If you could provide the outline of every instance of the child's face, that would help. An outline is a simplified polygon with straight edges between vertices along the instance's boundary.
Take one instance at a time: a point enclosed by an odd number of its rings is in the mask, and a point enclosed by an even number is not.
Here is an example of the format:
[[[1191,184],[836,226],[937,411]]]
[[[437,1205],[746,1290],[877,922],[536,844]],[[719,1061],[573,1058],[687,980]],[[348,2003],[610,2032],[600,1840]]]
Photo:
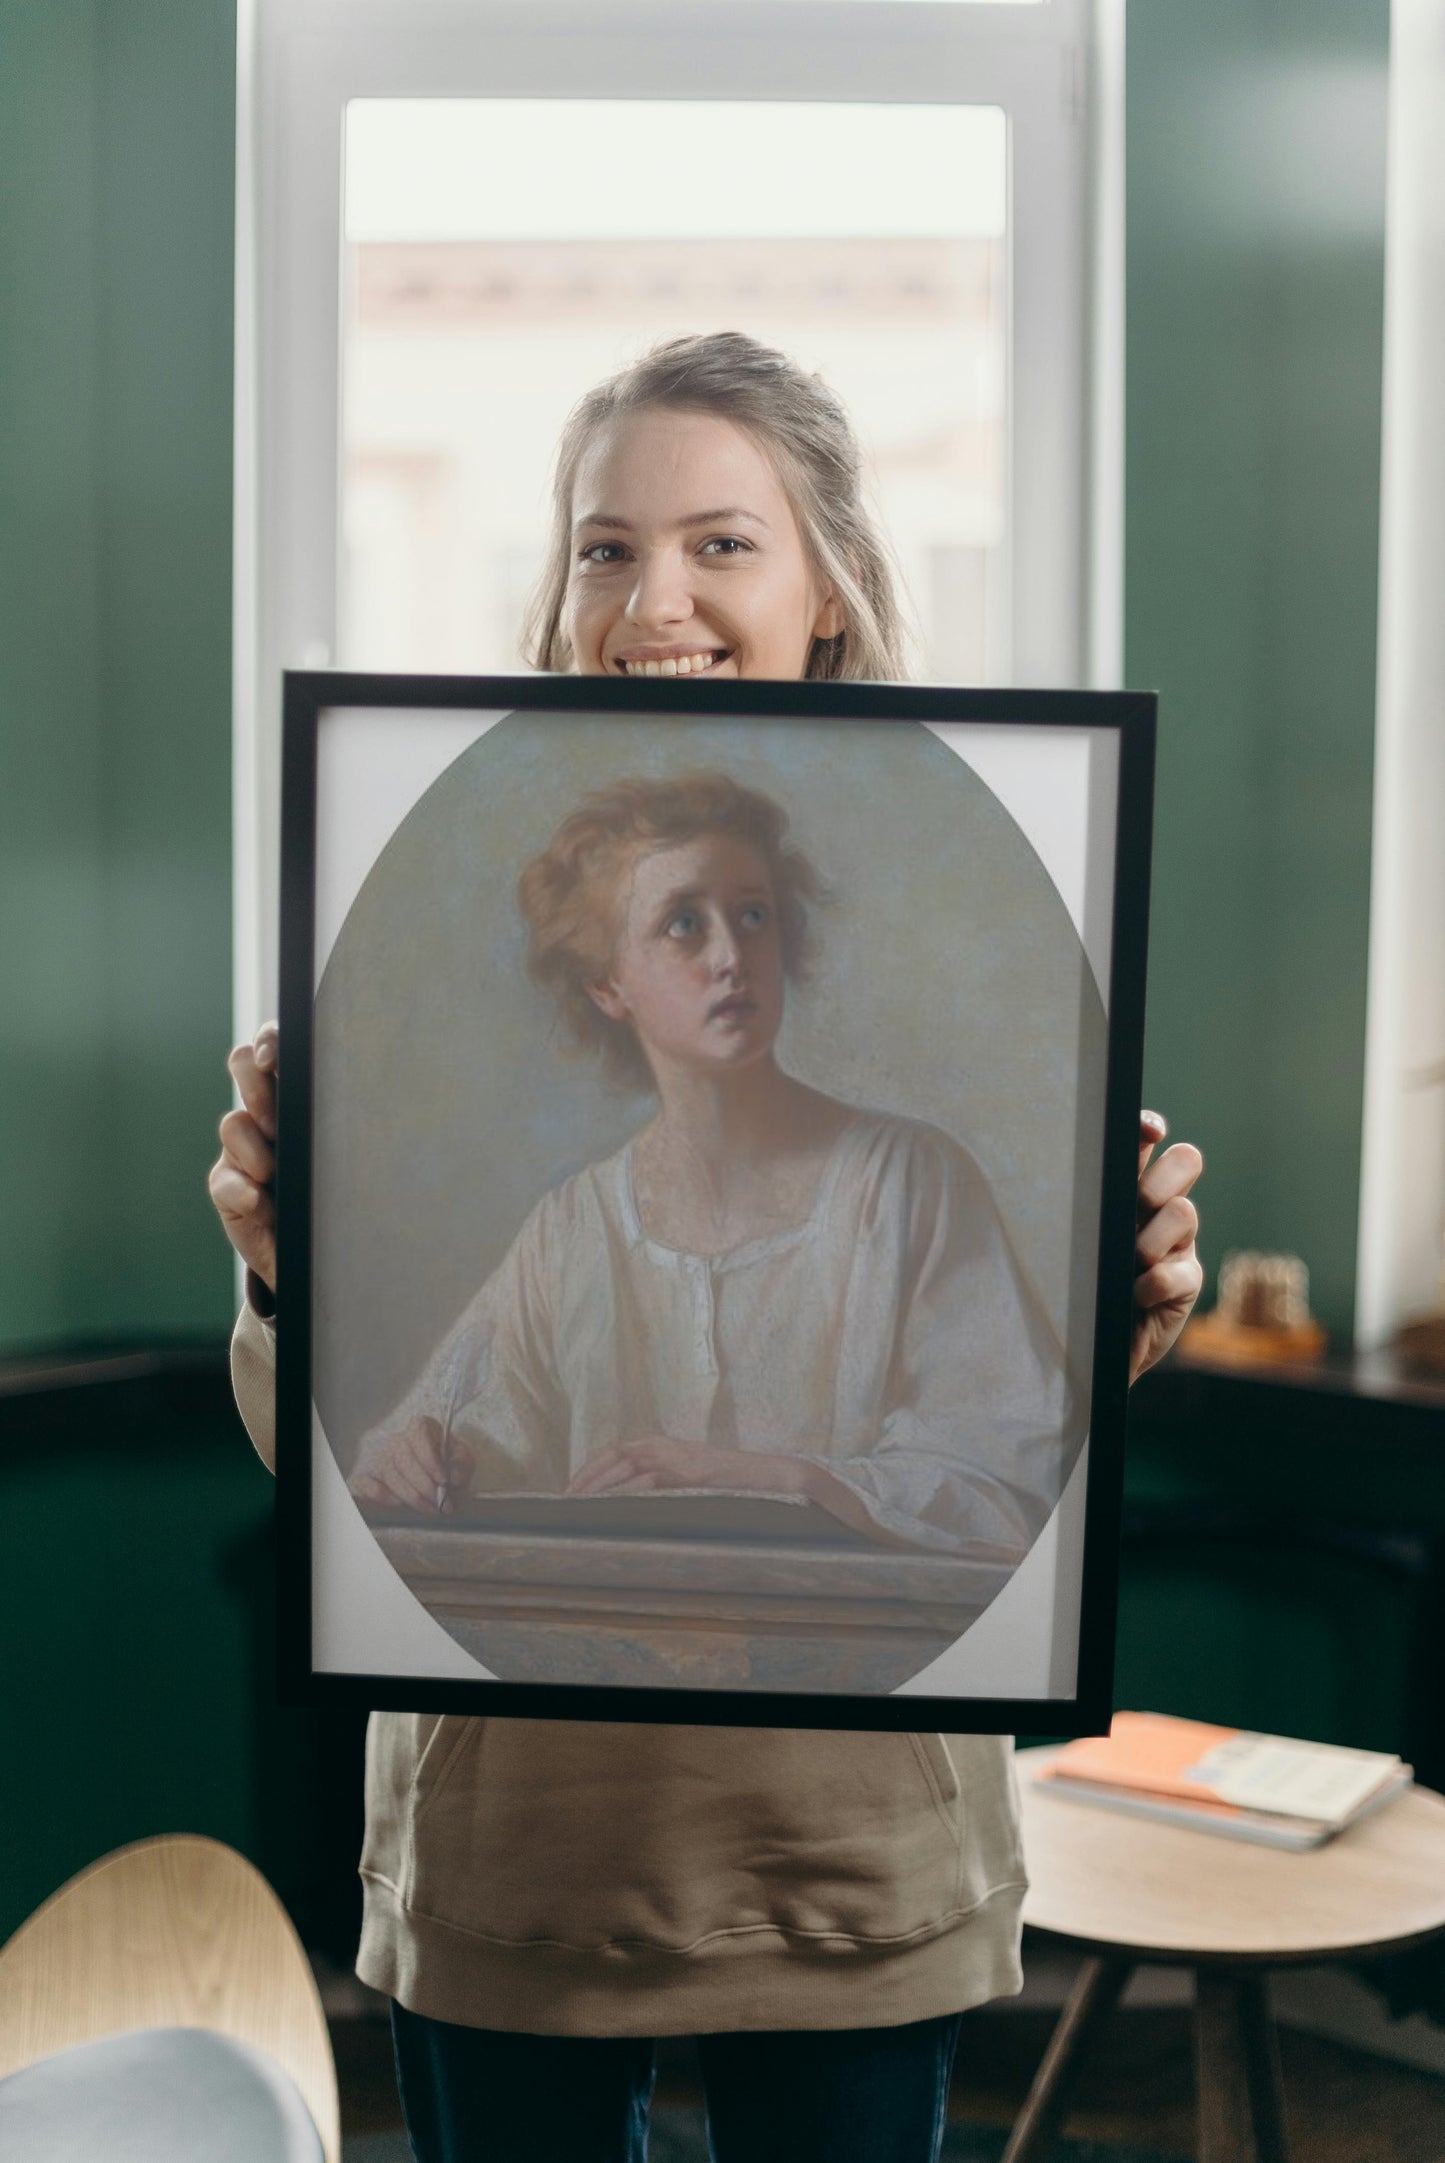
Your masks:
[[[781,1023],[784,993],[783,960],[774,891],[766,863],[749,842],[721,832],[638,856],[623,876],[617,900],[618,934],[609,973],[588,987],[597,1005],[610,1019],[629,1023],[659,1081],[669,1068],[719,1072],[744,1067],[770,1054]]]
[[[745,431],[716,415],[658,409],[635,414],[600,432],[579,464],[573,502],[572,564],[563,618],[580,674],[667,675],[685,683],[695,676],[794,679],[803,676],[815,637],[833,637],[843,626],[836,600],[818,591],[788,497],[768,456]]]

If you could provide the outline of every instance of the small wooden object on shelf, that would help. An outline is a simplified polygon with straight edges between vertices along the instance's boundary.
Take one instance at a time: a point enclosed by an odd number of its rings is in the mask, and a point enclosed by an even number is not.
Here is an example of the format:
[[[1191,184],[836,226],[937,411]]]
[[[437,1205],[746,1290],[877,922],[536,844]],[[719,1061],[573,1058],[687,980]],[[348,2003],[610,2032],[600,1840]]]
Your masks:
[[[1226,1253],[1219,1270],[1217,1304],[1213,1311],[1188,1323],[1179,1342],[1179,1356],[1186,1361],[1241,1366],[1315,1362],[1326,1352],[1327,1332],[1308,1312],[1308,1268],[1298,1256],[1244,1251]]]

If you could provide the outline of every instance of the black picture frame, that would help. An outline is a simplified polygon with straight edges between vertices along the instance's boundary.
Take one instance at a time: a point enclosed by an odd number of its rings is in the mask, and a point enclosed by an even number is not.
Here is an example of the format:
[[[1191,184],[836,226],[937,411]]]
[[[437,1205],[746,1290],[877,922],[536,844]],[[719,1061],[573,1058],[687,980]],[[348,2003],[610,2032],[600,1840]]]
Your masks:
[[[277,1152],[278,1235],[277,1358],[278,1683],[283,1702],[443,1713],[806,1728],[1084,1734],[1106,1731],[1111,1714],[1128,1364],[1132,1324],[1139,1107],[1141,1097],[1156,707],[1154,694],[757,681],[688,684],[687,710],[705,717],[798,719],[823,730],[837,722],[986,723],[1018,730],[1105,731],[1117,740],[1102,1161],[1075,1690],[1065,1695],[975,1697],[494,1680],[322,1670],[313,1658],[313,1105],[319,732],[328,711],[374,708],[396,717],[450,708],[600,716],[676,714],[681,693],[667,680],[393,675],[288,671],[284,683],[279,1097]]]

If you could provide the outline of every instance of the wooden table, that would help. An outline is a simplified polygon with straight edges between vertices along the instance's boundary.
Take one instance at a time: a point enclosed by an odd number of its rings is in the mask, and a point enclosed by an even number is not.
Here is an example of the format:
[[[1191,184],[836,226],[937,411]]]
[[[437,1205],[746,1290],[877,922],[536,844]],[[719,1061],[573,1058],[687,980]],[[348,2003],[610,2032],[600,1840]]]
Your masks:
[[[1268,2005],[1267,1972],[1272,1967],[1376,1958],[1445,1934],[1445,1798],[1415,1787],[1320,1849],[1299,1853],[1206,1834],[1051,1796],[1033,1786],[1032,1774],[1055,1753],[1045,1748],[1018,1753],[1029,1891],[1023,1921],[1088,1954],[1010,2140],[1003,2163],[1035,2163],[1059,2129],[1091,2037],[1139,1963],[1190,1966],[1196,1981],[1196,2055],[1200,2163],[1287,2163],[1276,2041]]]

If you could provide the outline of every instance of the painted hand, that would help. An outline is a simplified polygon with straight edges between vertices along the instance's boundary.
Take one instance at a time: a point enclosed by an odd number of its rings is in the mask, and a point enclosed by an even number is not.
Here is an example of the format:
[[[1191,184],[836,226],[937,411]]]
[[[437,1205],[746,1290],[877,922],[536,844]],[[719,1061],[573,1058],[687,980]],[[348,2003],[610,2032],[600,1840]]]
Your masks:
[[[566,1491],[570,1494],[645,1492],[669,1488],[709,1488],[733,1491],[801,1492],[803,1468],[797,1460],[783,1454],[748,1451],[677,1442],[666,1436],[648,1436],[602,1452],[590,1459],[572,1479]]]
[[[465,1456],[456,1443],[447,1444],[439,1421],[422,1416],[397,1431],[368,1456],[366,1464],[353,1472],[348,1486],[358,1499],[382,1508],[405,1508],[429,1514],[451,1513],[451,1488],[461,1480]]]

